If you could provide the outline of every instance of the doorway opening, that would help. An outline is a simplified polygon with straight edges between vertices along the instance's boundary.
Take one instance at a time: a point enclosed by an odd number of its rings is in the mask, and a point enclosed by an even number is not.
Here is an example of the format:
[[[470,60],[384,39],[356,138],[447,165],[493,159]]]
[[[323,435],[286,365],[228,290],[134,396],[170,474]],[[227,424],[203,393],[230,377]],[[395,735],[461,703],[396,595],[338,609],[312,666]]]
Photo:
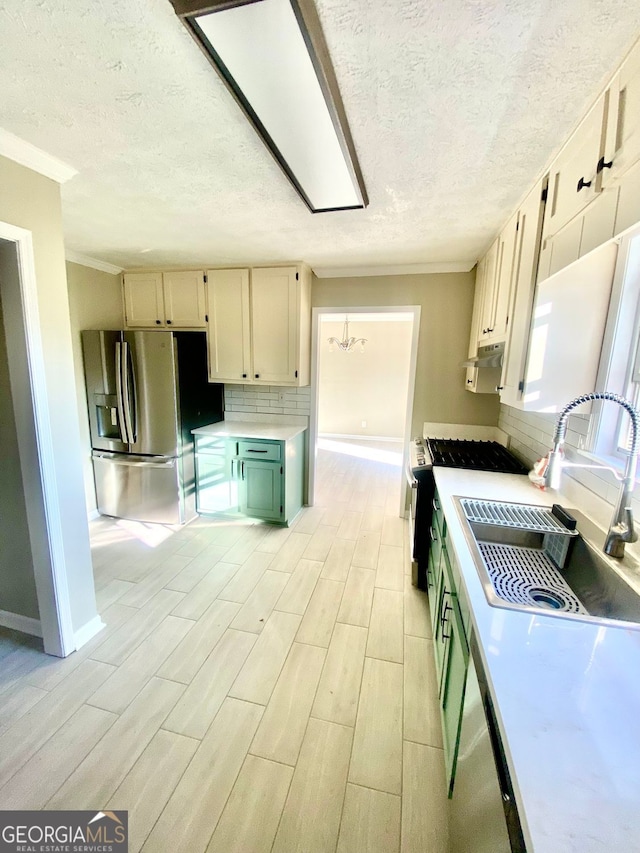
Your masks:
[[[406,497],[402,473],[410,437],[420,311],[419,306],[385,306],[381,307],[319,308],[313,309],[312,362],[312,401],[310,433],[309,504],[314,504],[316,496],[318,454],[326,451],[340,456],[370,460],[387,468],[392,481],[397,483],[396,497],[399,515],[405,515]]]

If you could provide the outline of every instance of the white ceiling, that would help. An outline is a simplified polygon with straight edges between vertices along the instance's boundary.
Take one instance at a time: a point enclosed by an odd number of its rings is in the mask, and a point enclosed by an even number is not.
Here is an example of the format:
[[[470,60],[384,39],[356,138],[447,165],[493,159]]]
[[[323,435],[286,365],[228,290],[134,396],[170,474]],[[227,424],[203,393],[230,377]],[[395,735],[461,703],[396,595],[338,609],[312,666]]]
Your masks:
[[[597,94],[640,32],[640,3],[629,0],[317,0],[318,11],[333,60],[370,200],[367,210],[311,214],[289,184],[173,12],[169,0],[0,0],[0,126],[77,168],[79,174],[61,188],[68,249],[124,267],[250,263],[307,260],[314,268],[474,263]]]

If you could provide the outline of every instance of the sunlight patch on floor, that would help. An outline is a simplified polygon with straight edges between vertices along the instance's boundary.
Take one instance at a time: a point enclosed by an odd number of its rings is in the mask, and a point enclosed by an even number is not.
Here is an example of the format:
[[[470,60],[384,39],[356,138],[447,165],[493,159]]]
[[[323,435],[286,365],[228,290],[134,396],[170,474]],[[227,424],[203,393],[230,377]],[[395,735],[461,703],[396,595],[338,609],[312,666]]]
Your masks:
[[[397,467],[401,467],[403,455],[401,451],[385,450],[367,446],[364,444],[355,444],[319,437],[317,444],[318,449],[324,450],[370,460],[387,464]]]

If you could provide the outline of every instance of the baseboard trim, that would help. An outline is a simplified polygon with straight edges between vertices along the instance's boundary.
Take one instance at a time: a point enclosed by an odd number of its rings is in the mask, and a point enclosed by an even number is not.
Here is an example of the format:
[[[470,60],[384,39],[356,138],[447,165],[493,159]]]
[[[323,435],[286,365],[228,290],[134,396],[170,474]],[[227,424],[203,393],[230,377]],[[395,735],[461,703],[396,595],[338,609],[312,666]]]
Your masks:
[[[318,433],[318,438],[339,439],[366,441],[391,442],[396,443],[403,443],[403,438],[399,437],[395,438],[386,436],[382,436],[350,434]]]
[[[0,626],[19,631],[23,633],[42,638],[42,632],[40,620],[3,610],[0,610]]]
[[[76,646],[76,651],[84,645],[101,631],[105,627],[105,623],[101,619],[99,615],[97,615],[80,629],[74,633],[74,638]]]
[[[88,521],[92,521],[98,519],[100,516],[99,510],[95,509],[94,510],[90,510],[88,513]]]

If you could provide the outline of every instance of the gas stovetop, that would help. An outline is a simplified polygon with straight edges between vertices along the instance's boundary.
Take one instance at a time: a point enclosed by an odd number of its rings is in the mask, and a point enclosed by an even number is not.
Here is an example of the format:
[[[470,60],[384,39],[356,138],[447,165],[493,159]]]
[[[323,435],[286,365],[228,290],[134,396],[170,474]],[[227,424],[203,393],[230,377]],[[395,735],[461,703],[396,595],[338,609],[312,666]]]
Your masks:
[[[490,471],[501,473],[527,474],[527,468],[502,445],[493,441],[485,441],[426,438],[425,442],[433,465],[438,466]]]

